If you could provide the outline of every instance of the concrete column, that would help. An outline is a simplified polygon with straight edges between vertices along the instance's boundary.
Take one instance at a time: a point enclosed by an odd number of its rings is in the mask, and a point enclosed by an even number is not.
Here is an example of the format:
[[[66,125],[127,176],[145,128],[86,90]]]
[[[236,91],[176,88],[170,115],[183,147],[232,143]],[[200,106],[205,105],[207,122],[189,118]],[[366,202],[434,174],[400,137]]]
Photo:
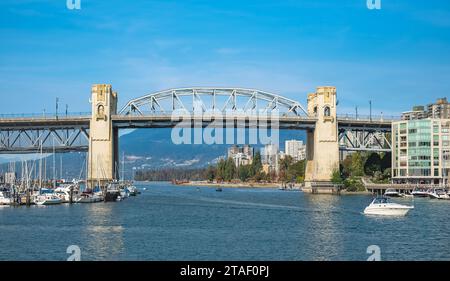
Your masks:
[[[308,131],[307,136],[307,164],[305,178],[305,191],[321,193],[330,193],[334,192],[332,188],[331,181],[332,174],[334,170],[339,168],[339,155],[338,132],[337,120],[336,99],[336,87],[318,87],[315,93],[308,95],[308,111],[309,115],[318,117],[314,131]]]
[[[113,91],[111,85],[103,84],[97,84],[92,86],[92,94],[91,98],[92,108],[92,115],[90,123],[90,131],[88,171],[88,183],[91,188],[99,183],[102,187],[110,181],[117,178],[117,174],[118,154],[117,150],[118,144],[118,131],[113,126],[111,116],[117,114],[117,93]]]

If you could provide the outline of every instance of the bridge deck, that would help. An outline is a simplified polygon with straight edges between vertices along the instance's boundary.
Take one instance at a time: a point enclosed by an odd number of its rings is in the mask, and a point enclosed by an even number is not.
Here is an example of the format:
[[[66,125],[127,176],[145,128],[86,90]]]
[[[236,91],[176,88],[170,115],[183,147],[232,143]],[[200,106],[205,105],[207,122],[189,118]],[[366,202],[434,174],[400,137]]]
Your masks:
[[[0,118],[0,128],[5,129],[54,128],[62,129],[66,127],[82,126],[88,128],[90,121],[90,116],[79,116],[77,117],[35,117],[31,118],[27,117],[15,118]],[[127,128],[150,128],[173,127],[178,124],[182,117],[178,120],[169,115],[133,116],[114,115],[112,119],[115,127],[126,129]],[[293,116],[282,116],[275,120],[271,120],[269,116],[266,118],[262,117],[258,117],[259,126],[264,123],[271,124],[277,122],[280,124],[280,129],[313,129],[317,118]],[[391,131],[392,120],[362,120],[338,117],[338,125],[340,128],[367,129],[374,129]],[[223,118],[224,123],[229,122],[248,122],[256,120],[247,116],[232,116]],[[193,117],[183,120],[203,121],[205,126],[209,124],[208,119],[204,117],[197,118]],[[214,116],[210,119],[214,120]]]

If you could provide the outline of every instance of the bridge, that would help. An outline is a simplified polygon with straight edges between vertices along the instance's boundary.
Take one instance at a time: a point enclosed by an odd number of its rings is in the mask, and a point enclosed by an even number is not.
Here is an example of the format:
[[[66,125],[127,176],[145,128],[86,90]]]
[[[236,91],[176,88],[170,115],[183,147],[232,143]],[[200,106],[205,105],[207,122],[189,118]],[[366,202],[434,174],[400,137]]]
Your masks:
[[[262,127],[292,130],[305,130],[307,134],[307,154],[306,185],[316,186],[330,181],[332,171],[339,166],[339,151],[390,151],[391,147],[388,136],[392,122],[395,118],[337,115],[337,96],[335,87],[318,87],[316,92],[308,95],[306,107],[294,100],[275,94],[253,89],[231,88],[189,88],[173,89],[154,93],[129,101],[119,111],[117,93],[113,91],[111,85],[100,84],[92,86],[91,99],[91,113],[69,114],[62,116],[26,115],[14,116],[0,115],[0,154],[83,151],[89,151],[88,181],[105,183],[117,178],[118,164],[118,133],[119,129],[140,128],[206,127],[223,128],[258,128]]]

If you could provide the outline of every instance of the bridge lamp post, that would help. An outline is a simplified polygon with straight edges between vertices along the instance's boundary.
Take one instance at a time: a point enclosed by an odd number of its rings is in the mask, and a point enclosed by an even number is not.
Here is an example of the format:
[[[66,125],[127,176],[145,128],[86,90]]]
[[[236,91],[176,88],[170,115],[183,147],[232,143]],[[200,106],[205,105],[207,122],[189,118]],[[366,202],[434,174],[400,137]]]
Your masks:
[[[370,111],[370,115],[369,116],[370,122],[372,122],[372,102],[373,101],[369,100]]]
[[[55,115],[56,115],[56,119],[58,119],[58,107],[59,99],[57,96],[56,101],[56,106],[55,104],[56,108]]]

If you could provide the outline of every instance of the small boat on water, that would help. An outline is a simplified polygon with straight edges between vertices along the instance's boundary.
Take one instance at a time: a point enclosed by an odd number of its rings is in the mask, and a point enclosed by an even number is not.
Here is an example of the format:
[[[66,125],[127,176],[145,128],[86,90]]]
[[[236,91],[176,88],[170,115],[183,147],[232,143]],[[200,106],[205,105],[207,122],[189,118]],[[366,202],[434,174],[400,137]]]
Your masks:
[[[410,210],[414,208],[413,206],[408,206],[390,202],[388,198],[384,197],[378,197],[373,200],[369,206],[365,208],[364,213],[364,214],[369,215],[392,216],[405,216],[408,212]]]
[[[431,199],[437,199],[446,200],[450,200],[450,196],[449,195],[446,191],[445,189],[439,188],[433,188],[428,191],[428,194]]]
[[[223,190],[223,189],[219,187],[219,188],[216,189],[217,192],[222,192]]]
[[[388,190],[387,188],[384,194],[384,196],[389,197],[403,197],[402,194],[397,191],[396,190],[392,188],[388,188]]]
[[[416,187],[416,189],[415,187],[411,193],[414,197],[429,197],[429,195],[427,189],[423,188]]]
[[[35,196],[34,200],[33,200],[36,205],[54,205],[61,204],[62,202],[62,201],[59,197],[54,194],[48,193],[44,193],[46,194],[43,194]]]

